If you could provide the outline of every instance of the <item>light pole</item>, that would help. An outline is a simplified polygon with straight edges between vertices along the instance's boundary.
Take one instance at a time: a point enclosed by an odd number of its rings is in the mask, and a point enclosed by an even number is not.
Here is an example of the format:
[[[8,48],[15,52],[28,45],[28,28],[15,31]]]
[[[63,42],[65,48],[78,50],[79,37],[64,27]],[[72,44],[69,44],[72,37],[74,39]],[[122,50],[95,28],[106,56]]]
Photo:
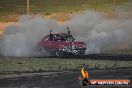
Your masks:
[[[29,14],[29,0],[27,0],[27,14]]]
[[[77,10],[78,12],[79,2],[78,0],[77,0],[76,4]]]
[[[115,11],[116,4],[116,0],[113,0],[113,10]]]
[[[59,0],[57,0],[57,10],[59,14]]]
[[[95,0],[95,13],[97,10],[97,0]]]

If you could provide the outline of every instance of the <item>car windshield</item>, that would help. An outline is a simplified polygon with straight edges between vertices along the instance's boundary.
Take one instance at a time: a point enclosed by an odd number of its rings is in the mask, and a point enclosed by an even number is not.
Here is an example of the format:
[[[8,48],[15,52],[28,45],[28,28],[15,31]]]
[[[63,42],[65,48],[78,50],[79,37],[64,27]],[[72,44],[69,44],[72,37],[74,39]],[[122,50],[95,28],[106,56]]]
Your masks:
[[[68,35],[65,39],[67,40],[65,41],[70,41],[71,42],[75,40],[72,35]]]
[[[55,35],[55,40],[62,41],[70,41],[71,42],[75,40],[72,35]]]

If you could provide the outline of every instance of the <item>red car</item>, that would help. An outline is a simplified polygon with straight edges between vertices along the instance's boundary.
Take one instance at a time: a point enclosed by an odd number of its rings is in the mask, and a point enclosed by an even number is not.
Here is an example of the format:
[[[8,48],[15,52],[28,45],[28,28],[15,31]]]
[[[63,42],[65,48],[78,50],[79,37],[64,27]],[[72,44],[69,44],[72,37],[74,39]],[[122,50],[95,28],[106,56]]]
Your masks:
[[[46,36],[40,41],[38,45],[39,47],[39,49],[40,51],[44,49],[48,51],[52,54],[57,55],[55,56],[62,57],[68,55],[68,54],[73,55],[84,55],[85,53],[86,48],[86,44],[84,42],[80,42],[76,41],[75,40],[71,34],[70,35],[70,31],[67,32],[69,33],[65,33],[53,34],[50,32],[50,34]]]

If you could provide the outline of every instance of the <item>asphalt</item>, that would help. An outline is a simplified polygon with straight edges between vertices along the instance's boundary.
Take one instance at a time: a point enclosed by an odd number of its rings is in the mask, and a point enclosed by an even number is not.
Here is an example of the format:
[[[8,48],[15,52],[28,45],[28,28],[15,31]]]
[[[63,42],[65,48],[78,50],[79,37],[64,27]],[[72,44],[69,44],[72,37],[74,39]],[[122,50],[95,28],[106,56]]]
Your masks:
[[[132,86],[88,86],[84,87],[80,85],[80,80],[79,82],[78,78],[80,74],[80,72],[62,72],[58,73],[53,73],[55,74],[46,73],[46,74],[44,73],[32,75],[26,75],[9,77],[10,78],[4,78],[4,77],[0,79],[0,88],[132,88]],[[132,80],[132,70],[106,70],[108,71],[101,70],[97,70],[95,71],[91,70],[90,69],[89,74],[90,79],[127,79]]]

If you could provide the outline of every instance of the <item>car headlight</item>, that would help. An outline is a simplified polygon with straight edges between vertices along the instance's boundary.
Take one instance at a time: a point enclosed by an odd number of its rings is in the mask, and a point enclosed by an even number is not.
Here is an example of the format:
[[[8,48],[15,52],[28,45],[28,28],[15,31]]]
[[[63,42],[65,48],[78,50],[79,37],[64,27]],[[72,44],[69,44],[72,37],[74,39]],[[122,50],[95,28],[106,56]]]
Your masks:
[[[72,49],[79,49],[86,48],[85,44],[84,46],[78,46],[74,45],[73,44]]]
[[[86,45],[84,45],[83,48],[86,48]]]

